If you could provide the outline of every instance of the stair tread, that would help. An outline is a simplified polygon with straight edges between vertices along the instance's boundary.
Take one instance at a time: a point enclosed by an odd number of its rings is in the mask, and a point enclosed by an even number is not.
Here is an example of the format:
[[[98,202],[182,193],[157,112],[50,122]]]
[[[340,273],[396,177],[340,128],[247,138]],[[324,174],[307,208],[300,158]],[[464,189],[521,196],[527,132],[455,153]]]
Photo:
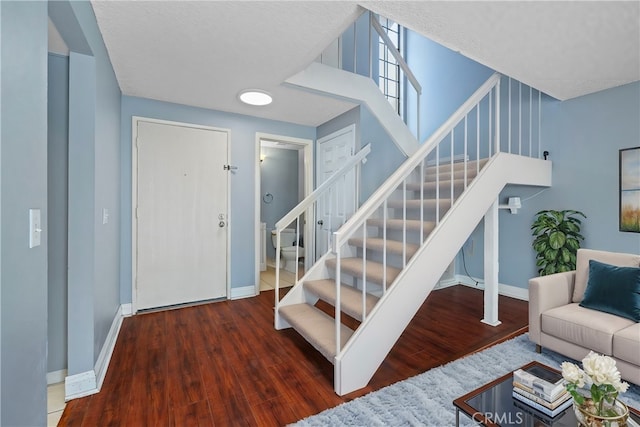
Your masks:
[[[386,239],[386,244],[387,252],[402,255],[403,251],[403,247],[406,247],[406,253],[408,258],[412,257],[418,249],[419,245],[412,243],[406,243],[405,245],[400,241],[390,239]],[[385,244],[385,239],[377,237],[370,237],[366,239],[366,246],[368,250],[370,249],[378,251],[383,251]],[[364,243],[362,238],[357,237],[349,239],[349,245],[360,247],[364,247]]]
[[[422,186],[420,182],[412,183],[407,183],[405,188],[409,191],[420,191],[421,187],[426,191],[432,191],[436,189],[436,180],[432,181],[425,181]],[[450,189],[452,180],[448,179],[441,179],[438,183],[440,188]],[[454,188],[459,189],[464,187],[465,178],[456,178],[453,180]],[[467,180],[469,184],[474,178],[468,176]]]
[[[422,200],[416,199],[408,199],[405,201],[401,200],[390,200],[386,205],[390,208],[403,208],[406,202],[406,207],[412,209],[419,208],[422,202],[426,207],[436,207],[438,199],[426,199]],[[450,207],[452,203],[450,198],[440,198],[439,201],[439,207]]]
[[[436,168],[436,165],[425,166],[425,174],[436,175],[439,169],[441,173],[451,171],[451,162],[445,161],[440,163]],[[479,170],[488,162],[488,158],[478,160],[470,160],[466,162],[466,167],[467,171],[477,171],[479,162]],[[463,171],[465,168],[465,163],[461,161],[453,162],[453,167],[454,171]]]
[[[366,260],[366,276],[368,281],[382,285],[383,285],[384,273],[384,265],[370,260]],[[354,258],[349,257],[341,259],[341,268],[347,273],[353,276],[361,278],[362,276],[362,270],[363,263],[361,258]],[[393,282],[400,272],[401,268],[394,267],[387,264],[386,269],[386,285],[388,286]],[[332,258],[325,261],[325,265],[329,268],[335,270],[337,262],[337,258]]]
[[[420,227],[421,221],[417,220],[412,220],[408,219],[404,221],[401,219],[387,219],[386,224],[388,229],[398,230],[402,230],[406,221],[406,230],[415,231],[419,231]],[[386,222],[382,219],[375,218],[367,220],[367,225],[377,227],[383,227]],[[431,232],[435,226],[435,221],[423,221],[423,231],[426,235]]]
[[[328,360],[333,364],[336,353],[335,319],[318,309],[306,303],[285,306],[279,307],[279,314],[301,335]],[[341,346],[342,349],[352,335],[354,331],[349,328],[346,325],[340,324]]]
[[[354,287],[345,284],[341,284],[341,311],[362,322],[362,292]],[[304,284],[305,289],[313,293],[325,301],[335,306],[336,298],[335,280],[329,279],[319,279],[321,280],[306,281]],[[366,311],[368,314],[380,298],[370,294],[366,294]]]

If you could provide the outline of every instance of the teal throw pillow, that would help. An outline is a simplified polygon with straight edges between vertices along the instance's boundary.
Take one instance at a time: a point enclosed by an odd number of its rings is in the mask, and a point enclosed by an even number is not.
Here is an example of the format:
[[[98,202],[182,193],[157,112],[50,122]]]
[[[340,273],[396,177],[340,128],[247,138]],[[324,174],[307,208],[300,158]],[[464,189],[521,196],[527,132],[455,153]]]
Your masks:
[[[590,260],[587,286],[580,306],[624,317],[640,323],[640,267],[623,267],[606,264],[594,260]]]

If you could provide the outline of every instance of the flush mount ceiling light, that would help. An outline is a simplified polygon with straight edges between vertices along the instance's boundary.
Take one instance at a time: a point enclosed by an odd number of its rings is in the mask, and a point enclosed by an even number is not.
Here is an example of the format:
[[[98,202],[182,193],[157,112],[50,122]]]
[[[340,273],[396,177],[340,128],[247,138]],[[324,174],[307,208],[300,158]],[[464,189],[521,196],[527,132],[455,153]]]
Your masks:
[[[239,95],[239,99],[243,102],[250,105],[257,106],[264,106],[270,104],[272,101],[272,96],[268,93],[264,91],[260,90],[252,89],[242,91]]]

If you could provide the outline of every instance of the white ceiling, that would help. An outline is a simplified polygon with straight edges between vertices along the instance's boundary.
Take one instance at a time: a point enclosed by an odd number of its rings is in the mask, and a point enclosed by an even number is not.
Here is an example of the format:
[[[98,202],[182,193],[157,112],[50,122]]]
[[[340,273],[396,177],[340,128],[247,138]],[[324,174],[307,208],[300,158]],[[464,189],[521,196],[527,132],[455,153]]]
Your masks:
[[[563,100],[640,80],[640,2],[585,1],[476,1],[472,2],[438,1],[255,1],[116,1],[92,0],[93,8],[123,94],[313,126],[318,125],[353,107],[352,103],[303,92],[281,85],[285,79],[302,70],[362,12],[360,4],[475,60]],[[274,103],[266,107],[250,107],[238,102],[237,93],[245,88],[258,88],[273,93]]]

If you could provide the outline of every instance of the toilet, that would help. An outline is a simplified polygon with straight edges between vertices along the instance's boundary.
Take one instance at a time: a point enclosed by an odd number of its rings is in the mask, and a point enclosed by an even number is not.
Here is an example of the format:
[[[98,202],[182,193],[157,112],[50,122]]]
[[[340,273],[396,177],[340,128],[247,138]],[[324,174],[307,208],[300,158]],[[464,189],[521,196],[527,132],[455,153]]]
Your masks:
[[[281,255],[285,270],[294,273],[296,272],[297,263],[297,259],[303,258],[305,256],[304,247],[294,245],[296,241],[296,233],[294,229],[284,229],[281,233]],[[277,242],[277,234],[275,229],[271,231],[273,248],[276,248]]]

